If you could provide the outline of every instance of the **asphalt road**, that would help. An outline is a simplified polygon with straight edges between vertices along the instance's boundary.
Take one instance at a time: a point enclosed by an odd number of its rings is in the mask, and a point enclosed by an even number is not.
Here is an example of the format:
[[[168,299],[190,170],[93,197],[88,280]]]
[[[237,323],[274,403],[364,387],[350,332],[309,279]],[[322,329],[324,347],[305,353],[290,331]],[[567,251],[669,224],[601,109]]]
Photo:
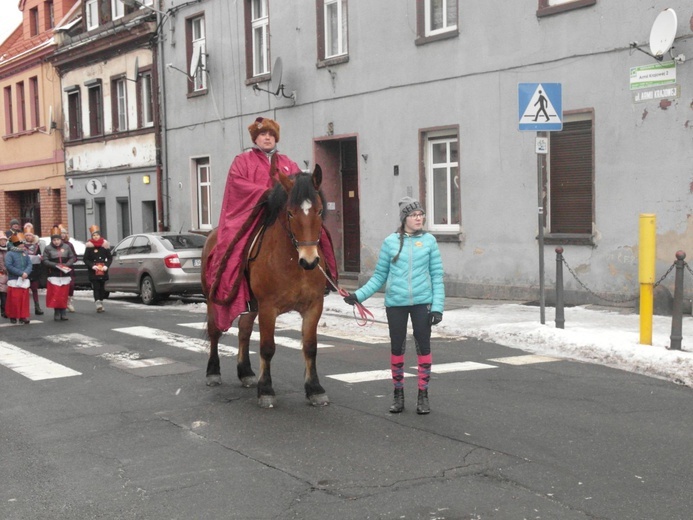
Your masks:
[[[107,312],[98,316],[86,295],[68,322],[56,323],[48,313],[30,325],[0,325],[0,518],[5,519],[397,519],[690,519],[693,508],[693,396],[690,388],[600,366],[531,356],[520,350],[464,338],[436,338],[433,343],[434,369],[430,390],[432,414],[421,417],[414,412],[416,377],[406,378],[406,411],[399,415],[388,414],[392,384],[367,373],[388,368],[389,346],[356,327],[350,339],[323,326],[317,370],[332,402],[327,408],[310,408],[303,394],[303,359],[295,347],[298,331],[282,329],[272,371],[279,406],[270,410],[258,409],[255,389],[242,389],[235,377],[235,359],[222,357],[223,386],[209,389],[204,381],[206,358],[199,306],[173,301],[156,308],[139,305],[131,298],[107,301]],[[407,354],[407,368],[415,365],[413,341]],[[226,336],[223,343],[230,347],[236,340]]]

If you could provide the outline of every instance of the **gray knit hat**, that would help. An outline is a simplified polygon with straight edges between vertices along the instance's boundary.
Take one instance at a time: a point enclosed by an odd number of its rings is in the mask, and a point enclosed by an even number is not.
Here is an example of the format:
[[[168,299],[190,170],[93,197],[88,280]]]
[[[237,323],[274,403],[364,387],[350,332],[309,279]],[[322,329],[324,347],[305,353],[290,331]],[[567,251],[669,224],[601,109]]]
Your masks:
[[[422,206],[419,201],[407,196],[406,196],[399,201],[400,221],[404,221],[405,218],[410,214],[415,211],[420,211],[425,214],[425,212]]]
[[[10,222],[10,226],[16,225],[20,225],[20,223],[18,219],[12,219]]]

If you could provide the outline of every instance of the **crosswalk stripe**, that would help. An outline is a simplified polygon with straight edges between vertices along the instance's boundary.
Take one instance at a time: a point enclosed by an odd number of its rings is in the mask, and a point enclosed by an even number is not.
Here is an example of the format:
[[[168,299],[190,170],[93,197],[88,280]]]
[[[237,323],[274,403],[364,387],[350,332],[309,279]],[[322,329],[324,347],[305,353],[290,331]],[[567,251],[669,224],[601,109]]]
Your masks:
[[[33,381],[69,377],[81,375],[81,373],[47,359],[24,350],[0,340],[0,363]]]
[[[195,352],[207,353],[209,344],[206,340],[195,338],[159,329],[143,326],[136,326],[132,327],[118,328],[112,330],[144,339],[148,339],[158,341],[167,345]],[[238,352],[236,348],[219,344],[219,354],[225,356],[236,356]]]
[[[561,359],[547,356],[535,355],[520,355],[518,356],[512,356],[499,358],[489,359],[488,361],[501,363],[513,365],[522,365],[540,363],[559,361]]]
[[[430,372],[439,374],[464,371],[471,371],[484,369],[497,368],[495,365],[491,365],[475,362],[451,362],[453,363],[433,364]],[[417,368],[416,366],[411,368]]]
[[[302,341],[287,337],[279,336],[275,336],[275,341],[276,345],[299,350],[302,350]],[[203,322],[198,322],[194,323],[180,324],[180,325],[191,328],[200,329],[204,329],[205,323]],[[252,331],[250,340],[252,341],[260,342],[260,336],[259,331]],[[239,331],[237,327],[231,327],[228,332],[234,336],[237,337]],[[333,348],[334,345],[322,343],[318,342],[318,349],[327,348]]]
[[[369,371],[357,372],[342,374],[327,375],[327,377],[348,383],[355,383],[391,379],[392,375],[390,370],[375,370],[373,371]],[[414,374],[404,372],[404,377],[414,377]]]

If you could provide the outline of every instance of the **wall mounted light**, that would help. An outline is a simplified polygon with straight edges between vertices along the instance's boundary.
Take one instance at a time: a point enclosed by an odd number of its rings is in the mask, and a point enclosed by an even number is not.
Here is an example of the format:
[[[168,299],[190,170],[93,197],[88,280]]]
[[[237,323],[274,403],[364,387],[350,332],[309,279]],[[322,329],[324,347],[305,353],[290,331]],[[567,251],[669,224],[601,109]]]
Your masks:
[[[368,158],[368,154],[362,154],[362,159],[363,157],[364,162],[367,162]]]
[[[150,184],[150,176],[148,175],[144,175],[143,178],[143,183],[146,184]]]

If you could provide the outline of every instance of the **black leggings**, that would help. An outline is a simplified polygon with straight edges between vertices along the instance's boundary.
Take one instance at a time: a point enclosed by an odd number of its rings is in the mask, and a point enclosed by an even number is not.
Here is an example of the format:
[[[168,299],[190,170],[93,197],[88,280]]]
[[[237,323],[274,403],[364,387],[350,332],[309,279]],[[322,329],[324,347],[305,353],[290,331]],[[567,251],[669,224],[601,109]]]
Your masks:
[[[426,355],[430,354],[430,347],[431,327],[429,323],[429,304],[419,304],[419,305],[396,307],[387,307],[386,312],[391,342],[391,354],[399,356],[404,355],[406,346],[407,327],[409,315],[411,318],[416,349],[418,355]]]
[[[106,293],[105,286],[105,280],[91,280],[91,283],[93,291],[94,301],[104,301]]]

